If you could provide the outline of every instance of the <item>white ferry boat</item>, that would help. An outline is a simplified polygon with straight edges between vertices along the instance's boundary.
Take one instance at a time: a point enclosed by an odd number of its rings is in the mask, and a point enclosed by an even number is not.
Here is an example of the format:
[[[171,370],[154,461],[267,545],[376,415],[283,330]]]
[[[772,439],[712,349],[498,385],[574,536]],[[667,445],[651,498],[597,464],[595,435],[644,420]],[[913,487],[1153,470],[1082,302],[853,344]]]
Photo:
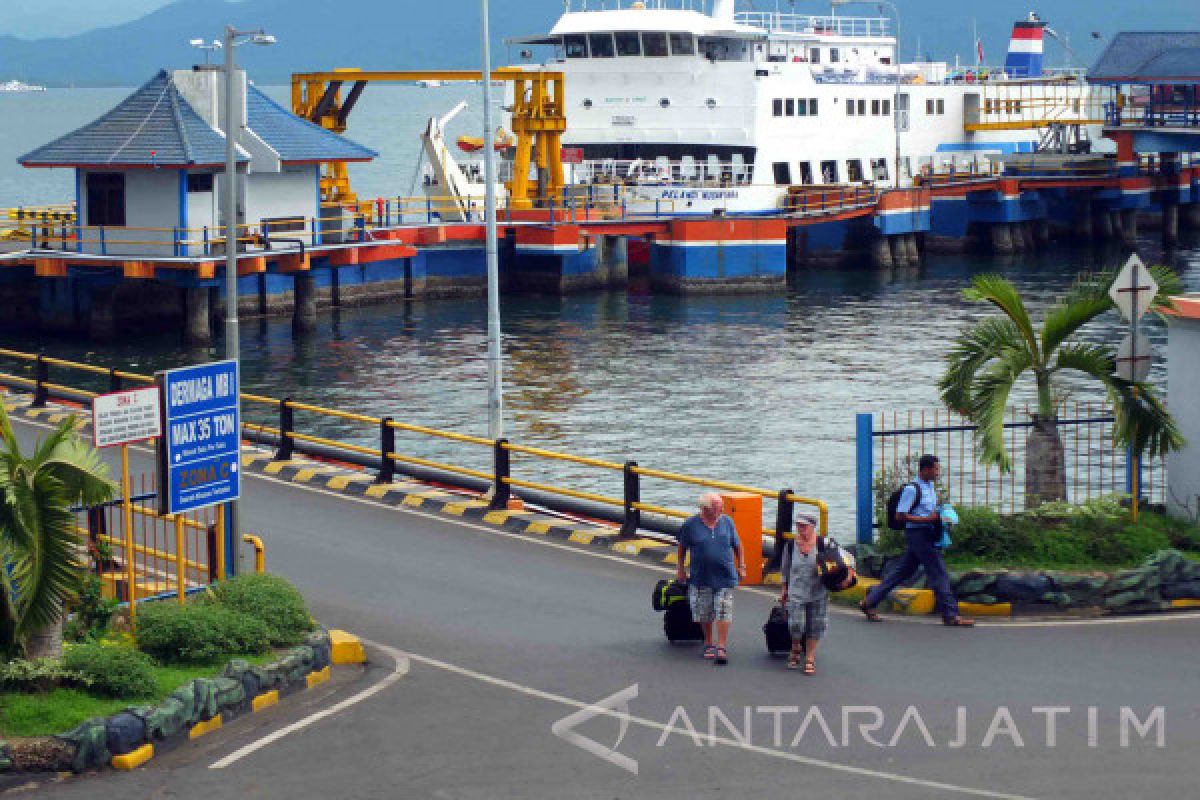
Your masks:
[[[23,92],[45,92],[47,87],[28,84],[16,79],[0,83],[0,92],[8,92],[12,93]]]
[[[1070,121],[1085,116],[1089,90],[1079,71],[1045,72],[1042,62],[1044,24],[1034,15],[1016,24],[1005,67],[957,69],[944,62],[897,63],[897,41],[887,18],[735,10],[735,0],[567,0],[566,10],[548,34],[512,40],[514,44],[551,46],[556,51],[546,66],[564,72],[567,127],[562,146],[571,156],[565,179],[574,187],[618,186],[631,213],[667,210],[673,215],[778,212],[793,187],[836,184],[909,185],[918,171],[985,170],[1011,154],[1035,152],[1047,133],[1029,118]]]

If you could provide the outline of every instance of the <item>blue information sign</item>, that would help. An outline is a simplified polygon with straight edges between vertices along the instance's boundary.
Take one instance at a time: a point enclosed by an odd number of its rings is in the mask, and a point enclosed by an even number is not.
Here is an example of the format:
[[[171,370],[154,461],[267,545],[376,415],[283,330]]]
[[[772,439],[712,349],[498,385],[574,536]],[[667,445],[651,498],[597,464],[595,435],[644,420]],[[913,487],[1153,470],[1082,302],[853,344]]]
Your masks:
[[[162,389],[163,429],[160,441],[161,510],[165,513],[179,513],[237,499],[240,493],[240,432],[238,371],[236,361],[222,361],[158,373]]]

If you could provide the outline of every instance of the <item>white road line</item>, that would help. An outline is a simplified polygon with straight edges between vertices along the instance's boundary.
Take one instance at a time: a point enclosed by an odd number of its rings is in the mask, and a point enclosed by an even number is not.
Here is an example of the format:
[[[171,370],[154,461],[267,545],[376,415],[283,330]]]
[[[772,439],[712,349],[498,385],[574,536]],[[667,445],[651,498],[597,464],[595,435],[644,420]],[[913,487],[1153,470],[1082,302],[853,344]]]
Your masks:
[[[301,730],[321,720],[334,715],[375,695],[398,681],[409,672],[410,664],[408,657],[394,648],[374,643],[369,643],[374,647],[385,652],[394,659],[394,670],[372,686],[334,705],[277,730],[229,754],[210,765],[209,769],[222,769],[231,765],[245,757],[291,734]]]
[[[582,547],[535,538],[513,531],[481,525],[461,519],[454,519],[408,507],[389,506],[375,500],[347,495],[324,487],[295,483],[273,476],[246,471],[242,474],[251,478],[379,509],[417,516],[447,524],[453,527],[491,535],[500,535],[517,542],[561,550],[584,556],[617,562],[626,565],[666,574],[673,574],[674,570],[669,567],[647,563],[624,556],[602,553]],[[1079,620],[992,621],[980,620],[977,626],[995,630],[1026,628],[1080,627],[1098,625],[1122,625],[1200,620],[1200,612],[1179,611],[1166,614]],[[941,625],[941,620],[899,615],[888,615],[884,618],[890,623]],[[737,590],[772,598],[778,597],[779,592],[755,587],[741,587]],[[858,610],[838,607],[831,604],[828,612],[853,617],[861,615]],[[52,425],[15,416],[15,422],[50,429]],[[152,455],[153,451],[140,445],[132,448]]]
[[[964,795],[1002,800],[1032,800],[1023,796],[923,779],[890,772],[874,770],[801,755],[783,750],[760,746],[725,737],[706,737],[707,741],[798,764],[864,777]],[[668,734],[691,737],[690,731],[648,719],[601,707],[490,675],[433,658],[404,651],[405,656],[415,662],[525,695],[552,702],[576,709],[588,709],[599,715],[609,716]],[[364,639],[364,643],[381,646]]]

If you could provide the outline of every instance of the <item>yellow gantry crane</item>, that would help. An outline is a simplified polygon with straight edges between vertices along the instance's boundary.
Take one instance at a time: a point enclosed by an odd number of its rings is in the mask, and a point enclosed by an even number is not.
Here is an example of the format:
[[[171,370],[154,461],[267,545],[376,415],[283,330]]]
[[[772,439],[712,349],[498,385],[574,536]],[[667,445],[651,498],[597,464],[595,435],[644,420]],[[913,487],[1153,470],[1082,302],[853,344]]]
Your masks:
[[[561,138],[566,129],[563,72],[516,68],[500,68],[491,73],[490,79],[513,84],[513,104],[511,108],[511,129],[516,138],[511,181],[506,184],[509,192],[508,207],[519,209],[546,203],[562,195],[564,179],[561,157]],[[291,83],[293,113],[340,135],[346,131],[348,117],[369,82],[478,81],[483,79],[482,70],[435,70],[371,71],[352,68],[340,68],[321,72],[293,73]],[[322,201],[349,203],[357,199],[349,184],[348,172],[344,162],[324,163],[321,181]],[[535,185],[530,179],[531,164],[536,164],[538,179]],[[349,89],[343,98],[342,89],[348,85]]]

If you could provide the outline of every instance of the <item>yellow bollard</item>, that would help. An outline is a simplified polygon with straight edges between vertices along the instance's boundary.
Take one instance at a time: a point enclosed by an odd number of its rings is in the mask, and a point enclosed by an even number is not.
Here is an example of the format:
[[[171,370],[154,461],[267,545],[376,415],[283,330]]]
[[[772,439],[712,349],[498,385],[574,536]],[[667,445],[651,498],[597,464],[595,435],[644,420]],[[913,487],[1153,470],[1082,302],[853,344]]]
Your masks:
[[[265,573],[265,546],[261,538],[255,535],[249,534],[244,534],[242,538],[244,542],[253,546],[255,550],[255,571],[260,574]]]

